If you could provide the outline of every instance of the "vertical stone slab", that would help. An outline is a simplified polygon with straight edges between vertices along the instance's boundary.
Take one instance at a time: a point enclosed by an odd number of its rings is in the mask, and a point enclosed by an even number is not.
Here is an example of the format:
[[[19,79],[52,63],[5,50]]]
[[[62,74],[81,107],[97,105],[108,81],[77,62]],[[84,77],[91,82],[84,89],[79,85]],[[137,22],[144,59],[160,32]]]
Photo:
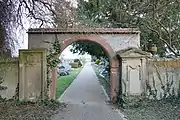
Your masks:
[[[116,83],[118,82],[115,82],[119,79],[118,75],[119,77],[118,70],[120,68],[116,67],[112,67],[111,65],[110,72],[110,95],[111,93],[110,98],[112,103],[116,103],[117,99],[117,92],[118,92],[116,87]]]
[[[46,75],[47,77],[46,56],[46,49],[34,49],[30,50],[20,50],[19,53],[19,59],[20,57],[19,64],[19,100],[31,101],[35,101],[39,99],[43,99],[45,98],[45,94],[47,78]]]
[[[16,58],[9,58],[7,59],[0,59],[0,96],[3,98],[8,99],[12,99],[16,94],[16,90],[18,83],[18,59]]]
[[[142,93],[141,88],[140,73],[140,66],[136,65],[138,66],[130,66],[129,64],[128,68],[129,66],[129,72],[128,70],[129,74],[128,72],[129,76],[129,91],[130,95],[140,95]]]
[[[56,98],[56,83],[58,75],[57,74],[57,68],[55,68],[51,70],[51,76],[52,74],[51,78],[50,91],[50,99],[51,99],[55,100]]]

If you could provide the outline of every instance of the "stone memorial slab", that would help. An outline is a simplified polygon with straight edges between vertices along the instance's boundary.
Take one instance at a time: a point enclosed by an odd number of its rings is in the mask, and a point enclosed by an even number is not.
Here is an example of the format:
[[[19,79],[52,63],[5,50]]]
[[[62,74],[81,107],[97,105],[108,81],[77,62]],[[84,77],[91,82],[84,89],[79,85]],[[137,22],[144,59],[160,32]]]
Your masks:
[[[46,49],[34,49],[30,50],[20,50],[19,53],[20,57],[19,64],[19,71],[20,69],[19,78],[19,99],[22,100],[31,101],[35,101],[39,99],[43,99],[44,97],[46,86],[46,78],[47,80],[46,73],[47,68],[46,65]]]

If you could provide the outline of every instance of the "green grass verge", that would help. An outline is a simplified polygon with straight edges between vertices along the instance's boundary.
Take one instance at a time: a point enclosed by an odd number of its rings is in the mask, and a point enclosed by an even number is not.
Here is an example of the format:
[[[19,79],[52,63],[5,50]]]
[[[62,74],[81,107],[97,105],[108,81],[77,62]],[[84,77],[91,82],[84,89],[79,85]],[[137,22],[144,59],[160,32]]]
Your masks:
[[[83,67],[79,68],[72,69],[71,73],[70,71],[70,75],[64,76],[59,76],[57,80],[56,93],[56,99],[58,99],[69,86],[80,72],[81,71]]]

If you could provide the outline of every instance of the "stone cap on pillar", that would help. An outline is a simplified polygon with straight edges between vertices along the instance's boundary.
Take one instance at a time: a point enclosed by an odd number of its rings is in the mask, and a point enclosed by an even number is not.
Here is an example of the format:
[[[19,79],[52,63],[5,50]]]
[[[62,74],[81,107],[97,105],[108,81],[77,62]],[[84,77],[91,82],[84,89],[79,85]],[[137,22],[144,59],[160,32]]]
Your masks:
[[[144,51],[138,48],[126,48],[128,49],[124,49],[116,52],[117,55],[122,58],[150,58],[151,57],[151,53]]]

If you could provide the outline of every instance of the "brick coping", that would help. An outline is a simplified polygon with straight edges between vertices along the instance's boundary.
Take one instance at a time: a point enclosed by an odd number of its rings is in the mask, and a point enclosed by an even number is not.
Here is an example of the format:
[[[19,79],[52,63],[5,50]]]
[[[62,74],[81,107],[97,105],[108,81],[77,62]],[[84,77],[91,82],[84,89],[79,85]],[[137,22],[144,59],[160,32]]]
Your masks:
[[[136,34],[140,33],[139,29],[137,28],[85,28],[75,29],[71,28],[65,29],[49,28],[31,28],[29,29],[28,29],[27,33],[30,34]]]

